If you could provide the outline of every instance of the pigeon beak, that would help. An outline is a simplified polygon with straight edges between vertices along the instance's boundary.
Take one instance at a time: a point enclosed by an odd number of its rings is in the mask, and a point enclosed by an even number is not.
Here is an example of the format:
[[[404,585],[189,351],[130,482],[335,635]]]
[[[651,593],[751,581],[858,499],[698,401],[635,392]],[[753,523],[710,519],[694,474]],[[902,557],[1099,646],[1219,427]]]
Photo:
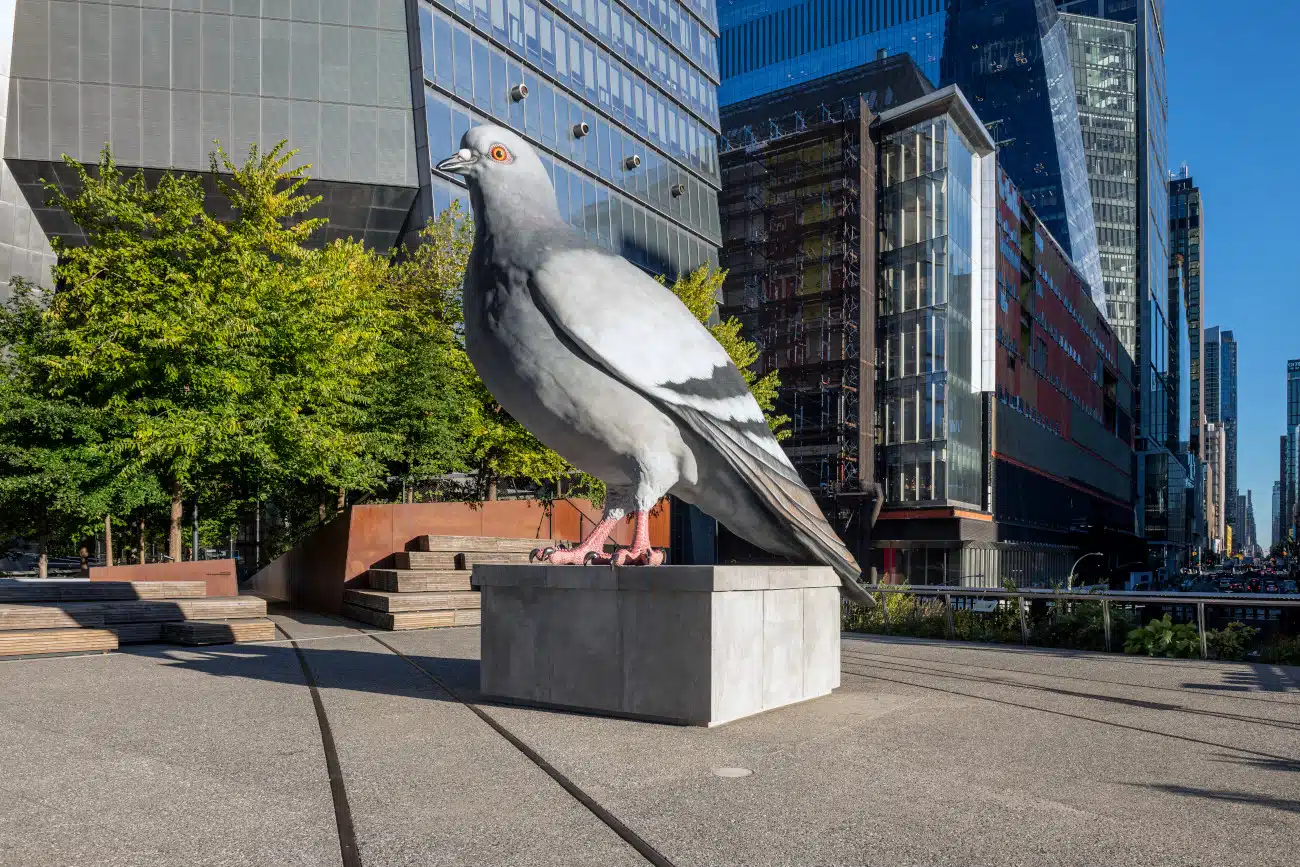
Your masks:
[[[455,154],[443,160],[436,165],[436,170],[458,174],[464,174],[468,168],[476,162],[476,157],[470,149],[462,148]]]

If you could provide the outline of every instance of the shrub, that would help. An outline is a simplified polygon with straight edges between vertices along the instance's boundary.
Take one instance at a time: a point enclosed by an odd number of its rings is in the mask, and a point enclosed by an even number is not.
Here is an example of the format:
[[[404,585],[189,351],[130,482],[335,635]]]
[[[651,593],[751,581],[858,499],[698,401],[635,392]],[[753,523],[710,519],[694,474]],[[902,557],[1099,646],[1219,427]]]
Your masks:
[[[1207,648],[1211,658],[1226,660],[1242,660],[1250,643],[1260,631],[1256,628],[1249,627],[1235,620],[1221,630],[1212,629],[1207,630],[1206,637]]]
[[[1199,632],[1193,624],[1173,624],[1170,614],[1165,614],[1161,619],[1153,620],[1144,627],[1133,629],[1128,633],[1124,648],[1126,653],[1135,654],[1144,653],[1152,657],[1191,658],[1200,654]]]
[[[1295,637],[1279,637],[1262,648],[1260,655],[1260,661],[1268,664],[1287,665],[1300,665],[1300,636]]]

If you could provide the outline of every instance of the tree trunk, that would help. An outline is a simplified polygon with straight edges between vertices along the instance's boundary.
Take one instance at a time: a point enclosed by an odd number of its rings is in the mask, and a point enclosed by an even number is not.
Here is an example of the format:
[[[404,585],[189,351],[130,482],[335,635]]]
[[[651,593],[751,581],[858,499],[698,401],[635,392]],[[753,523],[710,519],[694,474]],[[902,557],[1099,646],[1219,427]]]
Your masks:
[[[318,505],[318,514],[320,523],[325,523],[327,516],[327,504],[324,495],[322,494],[321,499]]]
[[[497,480],[494,476],[488,479],[486,494],[486,501],[497,501]]]
[[[141,518],[138,524],[138,563],[142,565],[146,564],[146,527],[145,520]]]
[[[110,567],[113,566],[113,554],[112,525],[111,516],[106,515],[105,520],[105,565]]]
[[[182,536],[181,528],[183,517],[183,490],[179,481],[174,481],[172,486],[168,546],[168,555],[175,564],[183,561]]]
[[[346,508],[346,489],[342,488],[338,489],[337,502],[337,512],[341,513]]]
[[[48,538],[42,537],[39,542],[38,570],[38,577],[44,579],[48,577]]]
[[[84,540],[79,549],[80,565],[80,572],[88,575],[89,565],[89,550]]]

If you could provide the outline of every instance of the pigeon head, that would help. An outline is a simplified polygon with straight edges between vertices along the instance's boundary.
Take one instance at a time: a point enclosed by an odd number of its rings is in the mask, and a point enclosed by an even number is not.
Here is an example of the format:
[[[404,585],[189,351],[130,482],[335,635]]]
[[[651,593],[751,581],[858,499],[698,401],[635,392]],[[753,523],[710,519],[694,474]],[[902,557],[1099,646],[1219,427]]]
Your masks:
[[[530,144],[511,130],[495,125],[473,126],[463,135],[459,151],[436,165],[439,170],[464,176],[472,189],[476,187],[486,193],[502,193],[510,191],[530,197],[535,197],[543,192],[553,201],[554,195],[548,173]]]

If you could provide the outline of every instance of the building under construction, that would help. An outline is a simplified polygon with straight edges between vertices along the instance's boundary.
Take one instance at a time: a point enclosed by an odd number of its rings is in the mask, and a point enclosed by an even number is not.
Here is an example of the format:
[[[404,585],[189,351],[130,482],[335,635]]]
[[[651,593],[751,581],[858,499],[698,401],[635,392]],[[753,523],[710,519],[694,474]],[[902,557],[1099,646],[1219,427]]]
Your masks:
[[[870,129],[872,111],[934,90],[907,56],[872,65],[872,75],[854,74],[827,79],[816,89],[735,105],[723,117],[724,136],[719,160],[724,184],[720,205],[724,242],[721,260],[729,275],[724,286],[723,316],[736,316],[759,347],[758,374],[777,371],[781,382],[776,410],[790,419],[786,453],[852,548],[864,541],[860,524],[875,481],[875,432],[874,423],[876,288],[875,196],[876,162]]]
[[[726,108],[721,142],[724,316],[736,316],[759,349],[756,372],[780,376],[777,410],[790,418],[786,452],[851,550],[883,580],[965,585],[1040,584],[1065,580],[1080,551],[1108,551],[1107,560],[1123,561],[1132,526],[1131,366],[1091,298],[1087,280],[998,168],[995,142],[957,86],[934,89],[909,57],[902,55]],[[723,533],[718,550],[724,560],[750,554]],[[872,508],[884,508],[872,528]]]

